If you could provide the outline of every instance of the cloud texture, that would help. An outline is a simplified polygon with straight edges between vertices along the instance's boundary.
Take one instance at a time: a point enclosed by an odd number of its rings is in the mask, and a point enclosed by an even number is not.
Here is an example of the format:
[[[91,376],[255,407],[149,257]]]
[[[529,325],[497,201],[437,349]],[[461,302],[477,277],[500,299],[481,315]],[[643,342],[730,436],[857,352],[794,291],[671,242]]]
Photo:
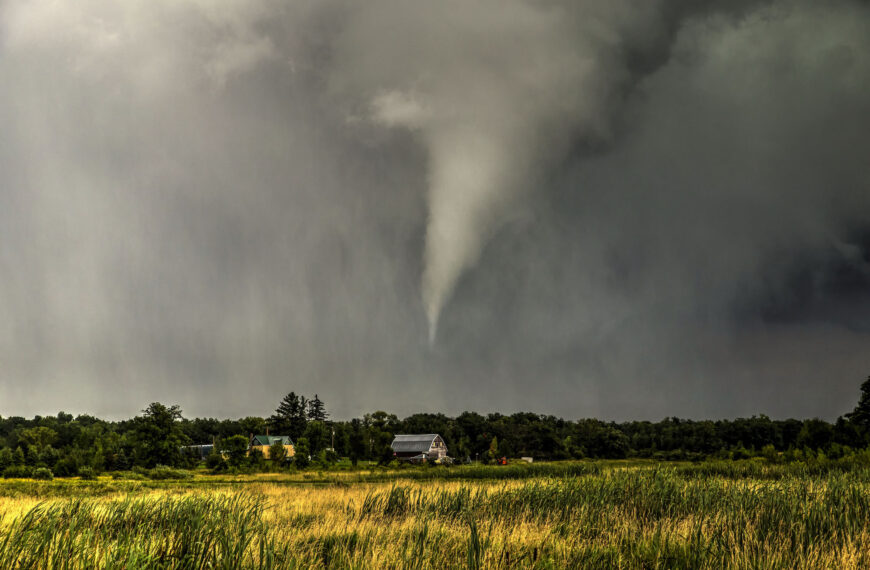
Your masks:
[[[841,0],[822,5],[802,0],[732,3],[561,1],[399,2],[141,1],[5,0],[0,11],[0,414],[73,412],[127,417],[152,400],[179,402],[189,415],[267,415],[285,392],[319,393],[339,418],[381,407],[395,412],[532,409],[571,417],[644,418],[753,414],[835,417],[851,408],[870,363],[870,13],[867,2]]]

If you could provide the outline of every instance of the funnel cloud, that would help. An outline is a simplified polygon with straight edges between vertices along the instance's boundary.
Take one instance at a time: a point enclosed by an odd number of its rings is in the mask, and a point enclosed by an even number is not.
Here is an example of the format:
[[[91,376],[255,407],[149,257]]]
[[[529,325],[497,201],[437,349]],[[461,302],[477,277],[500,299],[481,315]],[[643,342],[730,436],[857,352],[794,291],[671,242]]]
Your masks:
[[[870,7],[865,1],[758,0],[741,2],[502,0],[280,2],[276,0],[76,2],[5,0],[0,15],[0,415],[85,413],[127,418],[154,400],[180,404],[188,416],[268,415],[286,392],[319,394],[337,419],[383,408],[395,413],[530,410],[573,418],[729,417],[755,414],[833,418],[853,408],[858,386],[870,369]]]

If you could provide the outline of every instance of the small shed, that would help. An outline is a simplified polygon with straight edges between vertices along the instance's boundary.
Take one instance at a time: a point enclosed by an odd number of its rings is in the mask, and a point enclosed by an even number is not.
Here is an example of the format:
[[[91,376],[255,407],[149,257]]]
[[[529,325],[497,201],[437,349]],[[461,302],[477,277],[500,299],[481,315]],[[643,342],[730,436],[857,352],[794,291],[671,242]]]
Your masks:
[[[286,457],[293,457],[295,453],[294,445],[289,436],[259,435],[253,435],[249,444],[249,453],[253,450],[259,450],[267,460],[269,457],[269,448],[274,444],[280,442],[284,447],[286,453]]]
[[[411,460],[416,459],[432,461],[440,460],[447,456],[447,446],[439,434],[400,434],[395,436],[391,446],[395,457],[400,460]]]

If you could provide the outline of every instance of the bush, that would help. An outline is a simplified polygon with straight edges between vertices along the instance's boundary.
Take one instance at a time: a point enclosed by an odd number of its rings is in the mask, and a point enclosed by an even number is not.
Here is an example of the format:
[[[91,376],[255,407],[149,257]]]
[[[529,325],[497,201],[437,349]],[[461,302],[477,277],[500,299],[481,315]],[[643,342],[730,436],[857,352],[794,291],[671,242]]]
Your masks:
[[[32,473],[31,468],[23,465],[14,465],[8,467],[4,470],[2,474],[3,478],[7,479],[12,478],[30,478]]]
[[[39,480],[53,480],[53,475],[50,469],[46,468],[38,468],[33,471],[32,478]]]
[[[68,457],[61,459],[55,464],[54,471],[54,475],[60,477],[75,477],[78,473],[78,464],[75,459]]]
[[[251,449],[249,453],[248,461],[250,466],[257,470],[261,470],[263,468],[265,459],[262,451],[258,449]]]
[[[165,466],[159,465],[148,472],[147,477],[153,480],[182,479],[187,479],[192,477],[192,474],[185,470],[172,468]]]
[[[286,449],[281,441],[277,441],[269,447],[269,458],[274,464],[278,465],[284,462],[287,457],[287,453]]]
[[[146,480],[147,478],[143,475],[139,473],[131,471],[117,471],[112,473],[112,480],[124,480],[137,481]]]
[[[216,453],[212,453],[206,457],[205,462],[206,467],[214,472],[218,472],[226,469],[226,462],[220,454]]]
[[[96,479],[96,472],[92,467],[88,466],[82,466],[78,471],[79,477],[83,480],[92,480]]]

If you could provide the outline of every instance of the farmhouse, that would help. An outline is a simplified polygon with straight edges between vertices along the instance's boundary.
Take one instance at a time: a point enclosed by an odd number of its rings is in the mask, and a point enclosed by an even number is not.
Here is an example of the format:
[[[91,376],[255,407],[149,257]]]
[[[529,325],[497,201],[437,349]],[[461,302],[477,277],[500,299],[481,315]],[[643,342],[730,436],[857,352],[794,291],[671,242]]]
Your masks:
[[[442,459],[447,456],[447,447],[440,435],[436,434],[401,434],[396,436],[391,445],[395,457],[400,460],[412,461],[414,460],[425,461],[434,461]]]
[[[294,445],[289,436],[257,435],[252,435],[249,445],[249,453],[253,450],[259,450],[267,460],[269,457],[269,450],[270,446],[278,442],[282,443],[287,457],[291,457],[295,455]]]

